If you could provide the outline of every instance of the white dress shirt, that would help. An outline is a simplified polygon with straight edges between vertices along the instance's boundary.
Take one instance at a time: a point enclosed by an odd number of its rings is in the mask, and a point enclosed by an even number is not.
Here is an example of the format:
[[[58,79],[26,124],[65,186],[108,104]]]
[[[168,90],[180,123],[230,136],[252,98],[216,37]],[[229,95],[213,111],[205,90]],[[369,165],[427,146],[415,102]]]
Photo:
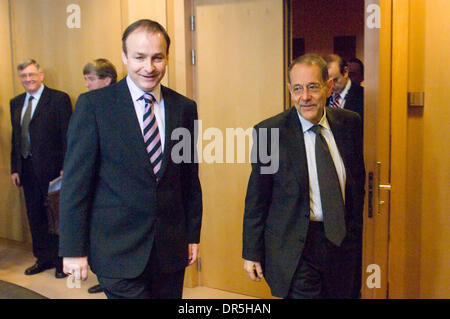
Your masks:
[[[32,118],[36,109],[36,108],[41,96],[44,89],[44,85],[42,84],[40,88],[34,93],[33,94],[29,94],[27,91],[25,99],[22,109],[21,116],[21,121],[20,123],[22,124],[25,113],[28,106],[28,101],[30,96],[33,96],[32,104],[31,117],[29,118]]]
[[[323,221],[323,216],[318,178],[315,153],[315,142],[316,134],[310,129],[314,124],[305,119],[298,113],[298,115],[302,125],[304,136],[308,170],[310,195],[310,219],[314,221]],[[343,198],[345,202],[345,192],[346,174],[344,164],[338,149],[333,135],[326,117],[326,112],[324,108],[324,113],[319,123],[322,127],[322,133],[327,143],[335,166],[339,181]]]
[[[159,83],[152,92],[146,92],[148,93],[152,93],[156,100],[154,104],[154,111],[157,123],[161,140],[162,150],[164,153],[165,131],[165,106],[163,97],[161,91],[161,87]],[[141,130],[141,134],[144,136],[143,130],[144,132],[143,118],[145,111],[145,103],[143,99],[141,99],[145,92],[141,89],[133,82],[129,76],[127,76],[126,80],[133,102],[136,114]]]

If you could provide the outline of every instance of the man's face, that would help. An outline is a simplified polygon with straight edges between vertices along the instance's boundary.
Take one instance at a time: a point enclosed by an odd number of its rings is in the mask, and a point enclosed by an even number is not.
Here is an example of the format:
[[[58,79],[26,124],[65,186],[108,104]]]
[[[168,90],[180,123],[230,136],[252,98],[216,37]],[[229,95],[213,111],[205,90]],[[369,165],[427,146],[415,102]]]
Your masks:
[[[101,88],[108,86],[111,82],[111,78],[107,77],[103,78],[104,79],[99,78],[97,74],[93,73],[89,73],[84,75],[85,83],[89,91]]]
[[[346,71],[343,75],[340,71],[339,65],[338,62],[330,62],[328,65],[328,71],[329,77],[331,80],[332,78],[334,83],[333,90],[334,93],[341,93],[344,89],[347,84],[348,76],[348,71]]]
[[[27,93],[32,94],[38,91],[42,84],[44,79],[44,74],[37,69],[35,65],[31,64],[21,71],[18,72],[19,81],[20,81]]]
[[[163,35],[158,32],[149,32],[143,29],[137,29],[128,36],[126,43],[127,53],[122,52],[122,57],[123,63],[127,66],[128,74],[135,84],[141,89],[146,92],[152,91],[160,82],[164,76],[166,71],[166,67],[168,63],[168,56],[166,53],[166,43]]]
[[[323,82],[323,81],[320,69],[317,65],[297,64],[291,69],[290,78],[290,82],[288,85],[295,106],[302,117],[314,124],[318,124],[323,115],[327,97],[331,94],[332,85],[332,81]]]
[[[354,82],[358,84],[359,86],[364,80],[361,68],[359,64],[355,62],[349,62],[348,65],[348,75],[352,82]]]

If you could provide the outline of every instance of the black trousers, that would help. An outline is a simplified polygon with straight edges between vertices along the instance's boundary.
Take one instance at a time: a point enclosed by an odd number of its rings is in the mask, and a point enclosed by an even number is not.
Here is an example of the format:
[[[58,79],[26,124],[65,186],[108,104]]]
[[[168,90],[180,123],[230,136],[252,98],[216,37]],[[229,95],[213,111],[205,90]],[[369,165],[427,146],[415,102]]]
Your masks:
[[[119,278],[110,278],[98,276],[98,280],[104,291],[108,299],[181,299],[182,297],[185,269],[176,272],[166,273],[159,265],[156,257],[157,253],[154,246],[153,248],[149,260],[142,274],[138,277],[129,279]]]
[[[358,258],[361,256],[358,253],[357,246],[345,241],[338,247],[331,243],[325,236],[324,227],[322,222],[312,222],[311,220],[303,252],[293,278],[287,298],[292,299],[340,298],[355,298],[355,288],[357,276],[360,272]]]
[[[33,170],[32,156],[22,160],[22,170],[21,183],[23,187],[25,198],[27,214],[33,245],[33,254],[37,259],[37,263],[53,263],[61,272],[62,268],[61,258],[58,258],[58,242],[59,236],[48,233],[48,223],[44,205],[46,195]]]

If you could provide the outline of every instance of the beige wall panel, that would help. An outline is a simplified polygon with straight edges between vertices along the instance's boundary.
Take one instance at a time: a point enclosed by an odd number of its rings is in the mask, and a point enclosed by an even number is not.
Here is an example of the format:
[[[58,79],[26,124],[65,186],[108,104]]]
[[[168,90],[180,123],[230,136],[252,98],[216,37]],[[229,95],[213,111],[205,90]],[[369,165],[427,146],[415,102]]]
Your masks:
[[[65,91],[69,94],[74,102],[80,93],[86,91],[82,73],[82,69],[86,62],[92,59],[103,57],[109,59],[118,69],[120,79],[122,75],[121,68],[121,13],[120,0],[79,0],[75,2],[70,0],[19,0],[11,2],[11,6],[13,50],[13,60],[15,65],[25,58],[31,57],[36,59],[41,65],[45,72],[45,82],[48,86]],[[68,28],[67,23],[73,12],[67,12],[67,7],[73,3],[79,4],[80,10],[80,28]],[[16,79],[14,88],[16,94],[23,92],[22,86]]]
[[[450,55],[450,24],[448,18],[448,12],[450,12],[450,2],[445,0],[426,1],[425,17],[426,21],[425,38],[425,104],[423,118],[424,123],[423,174],[422,192],[423,196],[423,206],[421,240],[421,275],[420,280],[421,298],[450,298],[450,220],[449,216],[450,198],[450,149],[448,145],[448,136],[450,136],[450,113],[448,105],[450,98],[450,72],[447,59]]]
[[[12,185],[10,175],[11,126],[9,101],[13,96],[13,69],[11,63],[10,31],[9,16],[9,9],[8,0],[0,0],[0,34],[3,34],[0,38],[0,70],[2,70],[2,75],[0,78],[0,237],[20,241],[29,241],[30,237],[27,227],[25,205],[22,191]]]
[[[226,128],[251,128],[260,121],[282,111],[284,86],[283,71],[283,2],[270,0],[251,0],[243,1],[221,0],[202,0],[196,2],[197,70],[196,95],[199,108],[199,117],[203,122],[203,133],[210,128],[217,128],[223,134],[223,154],[225,163],[225,136]],[[242,248],[242,226],[246,189],[251,169],[248,158],[249,144],[246,148],[247,152],[245,164],[215,164],[201,163],[200,168],[204,208],[201,250],[202,262],[201,281],[202,285],[255,296],[269,297],[270,293],[266,284],[251,282],[243,269]],[[203,146],[201,150],[205,151],[212,141],[203,137]]]
[[[423,146],[423,108],[417,107],[408,107],[407,132],[407,168],[406,187],[407,197],[405,223],[408,230],[405,236],[405,248],[406,252],[408,269],[404,295],[405,298],[417,298],[420,294],[420,265],[421,217],[423,209],[422,204],[422,188],[416,186],[422,184]],[[408,92],[424,92],[424,69],[425,65],[424,60],[425,49],[424,45],[425,37],[425,21],[424,17],[425,7],[425,0],[415,0],[410,2],[409,23],[409,38],[408,43],[409,47],[408,58]]]
[[[141,19],[151,19],[159,22],[162,26],[167,27],[166,10],[166,0],[150,0],[152,1],[144,0],[122,0],[122,7],[126,10],[126,14],[123,18],[127,19],[128,25],[135,21]],[[125,28],[127,24],[124,24]]]

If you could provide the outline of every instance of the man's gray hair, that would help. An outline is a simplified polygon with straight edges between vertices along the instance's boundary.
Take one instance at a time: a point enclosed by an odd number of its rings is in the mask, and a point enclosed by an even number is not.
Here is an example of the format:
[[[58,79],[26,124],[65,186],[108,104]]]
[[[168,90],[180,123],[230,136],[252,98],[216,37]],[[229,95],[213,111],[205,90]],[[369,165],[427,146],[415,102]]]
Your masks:
[[[321,72],[321,74],[323,82],[327,81],[329,77],[328,72],[327,62],[319,55],[318,54],[310,53],[311,54],[306,54],[298,57],[292,61],[288,68],[288,79],[290,83],[290,74],[293,67],[298,64],[302,64],[309,65],[309,66],[314,65],[318,66]]]
[[[30,58],[28,59],[27,59],[18,64],[17,69],[18,73],[19,72],[23,70],[29,66],[29,65],[33,65],[37,68],[39,72],[42,72],[42,70],[40,66],[36,61],[36,60]]]

